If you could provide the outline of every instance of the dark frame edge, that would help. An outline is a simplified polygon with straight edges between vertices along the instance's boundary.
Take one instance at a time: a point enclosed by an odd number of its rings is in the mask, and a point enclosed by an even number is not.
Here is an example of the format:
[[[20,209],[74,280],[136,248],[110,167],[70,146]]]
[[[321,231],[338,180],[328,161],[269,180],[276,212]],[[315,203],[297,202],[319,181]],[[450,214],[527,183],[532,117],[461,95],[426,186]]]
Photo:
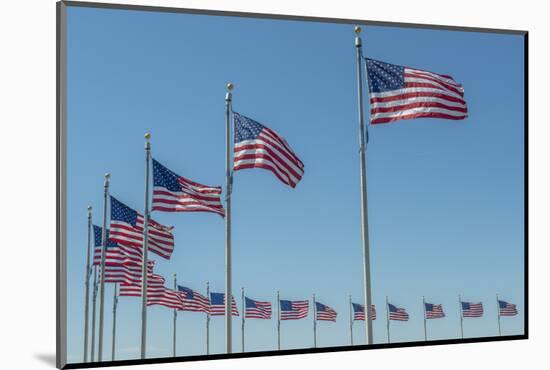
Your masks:
[[[56,225],[56,329],[56,367],[60,369],[65,367],[67,363],[67,287],[66,264],[66,115],[67,111],[66,102],[66,77],[67,70],[66,66],[67,56],[66,51],[67,29],[66,4],[62,1],[56,3],[56,132],[56,196],[57,200]]]

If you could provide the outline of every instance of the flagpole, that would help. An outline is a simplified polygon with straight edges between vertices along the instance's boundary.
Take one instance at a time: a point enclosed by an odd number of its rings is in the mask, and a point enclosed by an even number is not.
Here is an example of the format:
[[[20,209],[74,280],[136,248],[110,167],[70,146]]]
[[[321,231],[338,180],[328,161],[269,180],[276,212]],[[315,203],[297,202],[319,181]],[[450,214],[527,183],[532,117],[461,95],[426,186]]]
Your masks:
[[[90,268],[90,249],[91,239],[92,217],[92,207],[89,205],[87,208],[87,243],[86,260],[85,283],[85,292],[84,327],[83,362],[87,362],[88,348],[88,330],[89,324],[88,320],[89,314],[89,287],[91,271]]]
[[[501,321],[500,316],[501,318],[500,311],[500,306],[499,301],[498,294],[496,294],[497,311],[498,327],[498,332],[500,337],[501,335]]]
[[[277,332],[278,346],[278,350],[282,349],[281,348],[280,321],[280,293],[278,289],[277,294],[277,305],[278,315]]]
[[[463,312],[462,305],[461,296],[459,293],[458,299],[459,297],[459,302],[460,318],[461,336],[461,338],[464,338],[463,329]]]
[[[104,177],[104,194],[103,217],[102,242],[101,263],[100,288],[100,297],[99,320],[98,347],[98,361],[102,361],[103,347],[104,310],[105,286],[105,264],[107,240],[107,211],[109,192],[110,174],[106,173]]]
[[[350,294],[349,296],[349,304],[350,322],[350,342],[352,346],[353,344],[353,324],[352,307],[352,299]]]
[[[97,265],[94,265],[94,279],[93,283],[92,302],[92,325],[91,344],[90,359],[93,363],[95,359],[95,342],[96,314],[98,284],[97,277],[98,272],[97,271]]]
[[[142,296],[141,319],[141,354],[141,359],[145,359],[146,355],[147,320],[147,286],[148,288],[147,273],[148,247],[149,213],[149,185],[151,149],[150,139],[151,135],[147,132],[144,136],[145,140],[145,182],[144,205],[144,215],[143,238],[143,245],[142,276]]]
[[[359,150],[360,154],[360,175],[361,197],[361,211],[362,229],[361,227],[363,248],[364,280],[365,323],[366,339],[366,344],[372,344],[373,340],[372,330],[371,303],[370,255],[368,222],[367,184],[366,171],[366,151],[364,115],[363,103],[362,76],[362,42],[360,37],[361,27],[355,26],[355,41],[357,61],[358,91],[359,126],[360,146]]]
[[[226,353],[232,353],[232,314],[231,305],[232,301],[231,260],[231,203],[232,181],[231,156],[230,145],[231,130],[230,123],[230,115],[231,109],[233,84],[228,82],[225,100],[226,146],[226,195],[225,238],[225,317]]]
[[[242,287],[242,338],[242,350],[243,354],[245,350],[245,315],[246,305],[245,298],[244,287]]]
[[[317,342],[316,325],[316,305],[315,294],[313,294],[313,330],[314,344],[314,348],[318,347],[317,346]]]
[[[389,309],[388,296],[386,296],[386,301],[387,325],[387,340],[389,344],[390,342],[390,326],[389,313]]]
[[[177,315],[177,311],[175,308],[173,311],[173,344],[172,349],[173,357],[177,356],[176,355],[176,335]],[[174,290],[177,291],[177,278],[176,273],[173,274]]]
[[[424,321],[424,331],[425,341],[427,341],[427,333],[426,316],[426,309],[425,298],[423,295],[422,299],[423,303]]]
[[[115,359],[116,337],[116,320],[117,316],[118,296],[117,292],[118,284],[119,283],[115,283],[114,287],[113,306],[113,318],[112,339],[112,361],[116,360]]]
[[[209,309],[206,315],[206,353],[208,356],[209,352],[209,336],[210,316],[210,311]],[[207,280],[206,287],[206,295],[209,302],[210,302],[210,294],[209,287],[209,283]],[[210,305],[209,303],[209,307],[210,309]]]

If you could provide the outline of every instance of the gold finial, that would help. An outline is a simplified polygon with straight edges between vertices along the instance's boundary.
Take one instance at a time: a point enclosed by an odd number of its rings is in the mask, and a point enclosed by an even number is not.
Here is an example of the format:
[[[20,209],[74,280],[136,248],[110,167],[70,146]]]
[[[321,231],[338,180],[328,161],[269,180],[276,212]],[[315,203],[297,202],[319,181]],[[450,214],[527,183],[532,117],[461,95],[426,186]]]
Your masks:
[[[151,138],[151,134],[150,133],[146,133],[144,136],[146,140],[149,140]]]
[[[359,26],[355,26],[354,31],[358,36],[361,32],[361,27]]]
[[[110,178],[111,174],[109,173],[105,173],[105,178],[108,179]]]
[[[228,83],[227,85],[227,89],[229,92],[233,90],[234,86],[232,83]]]

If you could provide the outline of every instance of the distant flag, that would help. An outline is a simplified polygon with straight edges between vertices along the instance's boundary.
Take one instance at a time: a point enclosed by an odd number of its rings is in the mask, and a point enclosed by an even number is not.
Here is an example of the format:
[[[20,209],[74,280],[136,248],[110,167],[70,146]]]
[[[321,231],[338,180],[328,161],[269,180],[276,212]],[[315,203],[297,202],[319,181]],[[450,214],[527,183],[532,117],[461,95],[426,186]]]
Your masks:
[[[119,263],[128,263],[132,262],[138,265],[142,265],[142,251],[133,247],[127,247],[119,244],[109,239],[109,229],[107,232],[106,259],[113,261],[117,258]],[[94,225],[93,227],[94,235],[94,264],[100,265],[101,261],[102,241],[102,227]]]
[[[177,288],[183,302],[183,311],[204,312],[208,314],[210,305],[209,299],[203,295],[189,288],[184,286],[178,285]]]
[[[143,240],[143,229],[144,217],[136,211],[111,196],[111,209],[110,240],[114,241],[120,244],[138,248],[142,248]],[[149,218],[149,239],[148,247],[150,251],[166,259],[170,259],[172,253],[174,248],[174,238],[172,232],[172,227],[164,226]]]
[[[389,315],[389,320],[403,321],[407,321],[409,320],[409,316],[405,309],[403,308],[399,308],[392,304],[388,303]]]
[[[272,311],[272,306],[271,302],[266,302],[258,301],[245,297],[245,318],[271,319]]]
[[[516,305],[514,304],[509,303],[505,301],[498,300],[499,308],[499,315],[502,316],[514,316],[518,314],[518,311]]]
[[[211,187],[194,182],[179,175],[162,165],[154,159],[152,159],[153,167],[153,189],[152,210],[168,212],[212,212],[224,216],[224,210],[221,201],[221,187]]]
[[[425,117],[459,120],[467,118],[467,106],[464,97],[464,89],[451,76],[437,74],[432,72],[400,66],[366,58],[366,64],[370,94],[371,120],[372,124],[386,123],[403,119],[409,119]]]
[[[354,313],[354,320],[365,320],[365,316],[364,305],[355,303],[352,303],[352,305]],[[374,304],[372,305],[371,306],[371,320],[376,320],[376,309]]]
[[[225,293],[218,293],[210,292],[210,316],[225,316]],[[232,316],[239,316],[239,315],[235,299],[232,296]]]
[[[466,302],[461,302],[463,317],[482,317],[483,315],[483,306],[481,302],[476,303]]]
[[[307,317],[308,313],[309,305],[309,300],[300,300],[296,301],[286,300],[280,300],[280,320],[288,320],[301,319]]]
[[[262,168],[273,172],[276,177],[284,183],[294,188],[301,179],[304,173],[304,165],[287,143],[285,139],[272,130],[253,120],[247,117],[234,112],[234,123],[235,127],[234,142],[234,171],[250,168]]]
[[[443,308],[441,304],[437,304],[425,303],[425,318],[428,319],[434,319],[441,318],[445,317],[445,312],[444,314]]]
[[[327,321],[331,321],[336,322],[337,312],[332,308],[324,304],[317,302],[315,302],[316,306],[316,320]]]

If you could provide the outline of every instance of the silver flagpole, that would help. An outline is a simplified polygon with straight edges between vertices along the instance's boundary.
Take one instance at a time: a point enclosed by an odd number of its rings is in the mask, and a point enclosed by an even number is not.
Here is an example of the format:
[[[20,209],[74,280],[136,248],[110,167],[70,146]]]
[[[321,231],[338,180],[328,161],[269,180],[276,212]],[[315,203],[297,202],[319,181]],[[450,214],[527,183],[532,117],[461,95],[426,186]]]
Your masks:
[[[388,296],[386,296],[386,304],[387,322],[387,340],[389,344],[390,342],[390,328],[389,311],[389,307]]]
[[[501,318],[500,311],[500,306],[499,301],[498,294],[496,294],[497,311],[498,327],[498,332],[500,337],[501,335],[501,321],[500,316]]]
[[[350,322],[350,342],[352,346],[353,344],[353,326],[352,301],[351,295],[349,295],[349,304]]]
[[[464,338],[463,327],[463,313],[461,297],[460,293],[458,297],[459,299],[459,303],[460,319],[461,337],[462,338]]]
[[[242,338],[241,336],[242,342],[242,351],[244,354],[245,348],[245,317],[246,305],[245,298],[244,287],[242,287]]]
[[[95,338],[96,326],[96,313],[98,285],[98,281],[97,277],[98,273],[97,269],[97,265],[94,265],[94,278],[93,282],[92,303],[92,324],[91,345],[91,349],[90,358],[93,363],[95,359],[95,342],[96,342]]]
[[[277,305],[278,315],[277,332],[278,346],[278,350],[282,349],[281,348],[280,321],[280,316],[281,318],[280,311],[280,293],[281,292],[277,291]]]
[[[90,249],[91,239],[92,217],[92,207],[88,205],[87,210],[87,245],[86,260],[85,283],[85,298],[84,321],[84,333],[83,362],[87,362],[88,348],[88,328],[89,324],[88,320],[89,314],[89,295],[90,271]]]
[[[226,353],[232,353],[232,314],[231,305],[232,301],[231,260],[231,203],[232,181],[231,152],[230,144],[231,130],[230,123],[231,121],[230,114],[232,107],[232,96],[233,84],[228,82],[225,100],[226,142],[226,205],[225,228],[225,315]]]
[[[116,321],[117,315],[118,295],[117,290],[118,286],[118,283],[115,283],[114,287],[113,308],[113,318],[112,339],[112,361],[116,360],[115,359],[116,349]]]
[[[361,27],[355,26],[355,41],[357,61],[358,91],[359,126],[360,146],[359,150],[360,154],[360,175],[361,197],[362,241],[363,245],[364,269],[364,286],[365,318],[366,344],[372,344],[373,340],[372,330],[371,303],[370,255],[368,223],[367,183],[366,172],[366,144],[365,139],[366,133],[364,121],[363,96],[362,85],[363,80],[362,73],[362,42],[360,37]]]
[[[316,327],[316,303],[315,294],[313,294],[313,330],[314,348],[318,347],[317,346],[317,342]]]
[[[424,321],[424,331],[425,341],[427,341],[427,333],[426,316],[426,309],[425,298],[423,295],[422,299],[423,303]]]
[[[176,338],[177,318],[177,311],[175,308],[173,311],[173,346],[172,351],[174,358],[176,355]],[[174,290],[177,291],[177,277],[175,273],[173,275],[174,286]]]
[[[104,310],[105,286],[104,276],[105,274],[105,260],[107,241],[107,212],[109,192],[109,186],[110,174],[106,172],[104,179],[104,194],[103,217],[102,242],[101,262],[100,285],[100,297],[99,320],[98,347],[98,361],[102,361],[103,347]]]
[[[210,311],[208,311],[206,315],[206,354],[208,355],[210,351],[209,350],[209,336],[210,316]],[[206,295],[209,302],[210,300],[210,295],[209,286],[209,282],[207,282],[206,285]],[[210,305],[209,303],[209,307],[210,309]]]
[[[144,215],[143,238],[143,245],[142,276],[142,291],[141,324],[141,359],[145,359],[146,355],[147,325],[147,286],[148,288],[147,273],[148,247],[149,211],[149,185],[151,150],[151,146],[150,141],[151,135],[148,133],[144,134],[145,140],[145,182],[144,205]]]

